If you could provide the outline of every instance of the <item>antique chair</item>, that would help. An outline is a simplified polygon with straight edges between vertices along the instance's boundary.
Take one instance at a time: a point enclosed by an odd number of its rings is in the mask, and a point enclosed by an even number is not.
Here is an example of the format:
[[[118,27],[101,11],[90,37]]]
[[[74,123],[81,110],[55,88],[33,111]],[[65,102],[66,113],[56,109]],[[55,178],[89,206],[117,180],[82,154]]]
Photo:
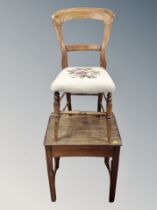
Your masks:
[[[115,16],[113,12],[107,9],[101,8],[70,8],[68,9],[64,9],[57,11],[53,14],[52,19],[57,35],[60,46],[62,57],[61,61],[62,65],[62,69],[61,71],[52,83],[51,86],[52,91],[54,91],[54,110],[55,124],[54,126],[55,130],[54,135],[57,140],[58,132],[59,118],[60,114],[68,108],[68,111],[65,113],[74,114],[91,114],[88,112],[80,112],[72,111],[71,99],[71,95],[98,95],[97,112],[93,112],[93,114],[101,115],[102,114],[106,115],[107,119],[112,119],[112,94],[115,89],[115,85],[112,79],[106,69],[107,68],[106,57],[106,49],[109,38],[113,20]],[[62,24],[66,21],[73,19],[93,19],[98,20],[103,22],[104,26],[104,32],[102,42],[100,46],[97,44],[77,44],[67,45],[64,43],[62,31]],[[80,67],[68,67],[68,51],[100,51],[100,67]],[[64,95],[66,96],[67,104],[61,112],[60,110],[60,103]],[[102,105],[102,100],[104,96],[106,103],[106,111]],[[60,92],[62,94],[60,97]]]

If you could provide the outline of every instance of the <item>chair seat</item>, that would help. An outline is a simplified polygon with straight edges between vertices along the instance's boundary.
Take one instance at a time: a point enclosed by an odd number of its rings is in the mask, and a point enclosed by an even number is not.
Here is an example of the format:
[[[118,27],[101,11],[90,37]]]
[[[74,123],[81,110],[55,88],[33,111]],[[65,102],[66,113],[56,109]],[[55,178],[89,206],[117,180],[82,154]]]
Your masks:
[[[116,87],[111,77],[107,71],[104,68],[100,67],[66,67],[61,71],[52,83],[51,86],[51,90],[56,91],[67,92],[71,93],[90,94],[94,94],[112,92],[114,91]]]

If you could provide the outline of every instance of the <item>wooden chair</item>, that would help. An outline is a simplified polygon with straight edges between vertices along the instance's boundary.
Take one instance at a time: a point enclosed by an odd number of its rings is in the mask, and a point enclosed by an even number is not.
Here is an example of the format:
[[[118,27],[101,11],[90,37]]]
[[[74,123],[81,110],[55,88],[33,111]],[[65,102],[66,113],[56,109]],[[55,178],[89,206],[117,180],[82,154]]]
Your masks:
[[[92,114],[101,115],[106,115],[108,119],[112,118],[112,93],[115,89],[115,85],[109,74],[106,69],[107,68],[106,57],[106,49],[109,38],[113,20],[115,16],[113,12],[107,9],[101,8],[70,8],[68,9],[64,9],[57,11],[53,14],[52,19],[57,35],[60,46],[62,57],[61,61],[62,65],[62,70],[56,78],[51,84],[51,88],[54,92],[54,108],[55,124],[54,126],[55,130],[54,135],[57,140],[58,132],[59,118],[61,113],[68,109],[67,113],[72,114],[91,114],[88,112],[80,112],[72,111],[71,99],[71,95],[98,95],[97,112],[92,112]],[[93,19],[98,20],[103,22],[104,26],[104,32],[102,42],[100,46],[96,44],[79,44],[67,45],[64,43],[62,31],[62,24],[66,21],[73,19]],[[100,67],[68,67],[68,51],[100,51]],[[66,95],[67,103],[62,111],[60,109],[60,103],[64,95],[65,97]],[[106,103],[106,112],[102,104],[102,100],[104,96]],[[60,97],[60,92],[63,94]]]

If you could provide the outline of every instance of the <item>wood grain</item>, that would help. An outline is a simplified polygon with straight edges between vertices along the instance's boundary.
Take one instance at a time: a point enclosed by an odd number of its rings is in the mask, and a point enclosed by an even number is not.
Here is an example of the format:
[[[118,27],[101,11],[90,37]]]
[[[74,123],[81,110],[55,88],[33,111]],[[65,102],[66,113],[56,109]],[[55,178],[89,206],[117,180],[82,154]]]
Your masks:
[[[100,51],[101,49],[99,45],[95,44],[74,44],[76,45],[73,44],[71,45],[66,45],[66,50],[69,51]]]
[[[111,10],[110,10],[103,8],[97,8],[83,7],[81,8],[71,8],[59,10],[55,12],[52,16],[52,20],[56,31],[57,37],[59,42],[62,55],[62,59],[61,64],[62,62],[62,68],[64,68],[68,66],[68,56],[67,52],[70,51],[90,51],[88,50],[94,51],[100,51],[100,66],[106,69],[107,65],[105,54],[106,54],[106,49],[110,35],[113,19],[114,21],[115,15]],[[101,46],[100,46],[96,44],[83,44],[65,45],[63,37],[62,29],[62,25],[65,21],[72,20],[74,19],[93,19],[98,20],[103,22],[104,26],[104,32]]]
[[[54,22],[54,24],[59,25],[68,20],[75,19],[93,19],[97,20],[102,21],[107,24],[111,23],[113,20],[115,16],[115,15],[111,10],[103,8],[99,8],[81,7],[77,7],[79,8],[74,8],[62,9],[57,11],[52,15],[52,19]]]
[[[69,114],[62,114],[60,117],[59,129],[57,141],[54,136],[54,134],[53,123],[54,119],[53,115],[50,116],[44,142],[45,145],[112,145],[117,146],[121,145],[121,140],[117,124],[114,116],[111,120],[107,120],[105,116],[99,116],[101,117],[89,115],[73,115],[69,116]]]
[[[48,146],[46,146],[45,149],[46,154],[47,170],[48,175],[49,183],[51,198],[52,201],[56,201],[56,197],[55,182],[55,173],[53,168],[53,164],[52,151],[52,147]]]
[[[107,117],[109,119],[113,118],[112,117],[112,93],[109,92],[107,95],[106,107]]]
[[[53,122],[55,119],[53,112],[50,116],[45,137],[44,143],[46,151],[47,168],[48,172],[49,183],[51,195],[51,200],[54,201],[56,200],[55,182],[55,178],[56,172],[59,167],[59,163],[60,157],[76,157],[80,156],[101,157],[105,158],[105,164],[109,172],[110,178],[110,186],[109,201],[113,202],[115,198],[118,171],[119,157],[120,148],[122,144],[121,139],[115,117],[113,115],[112,119],[107,119],[106,116],[81,115],[70,115],[65,113],[60,116],[61,119],[59,127],[60,130],[57,142],[54,137],[54,133]]]

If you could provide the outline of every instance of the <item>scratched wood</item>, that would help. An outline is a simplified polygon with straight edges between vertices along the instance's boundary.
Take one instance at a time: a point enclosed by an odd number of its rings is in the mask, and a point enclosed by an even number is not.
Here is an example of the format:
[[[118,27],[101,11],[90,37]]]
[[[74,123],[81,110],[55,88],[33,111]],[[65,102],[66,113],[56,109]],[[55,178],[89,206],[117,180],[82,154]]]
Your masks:
[[[51,114],[49,120],[45,137],[44,144],[45,146],[52,145],[109,145],[120,146],[121,144],[121,139],[116,121],[114,116],[113,115],[112,119],[107,120],[105,116],[101,116],[83,115],[76,115],[62,114],[60,117],[58,135],[57,141],[54,136],[54,128],[53,128],[55,120],[53,114]]]

